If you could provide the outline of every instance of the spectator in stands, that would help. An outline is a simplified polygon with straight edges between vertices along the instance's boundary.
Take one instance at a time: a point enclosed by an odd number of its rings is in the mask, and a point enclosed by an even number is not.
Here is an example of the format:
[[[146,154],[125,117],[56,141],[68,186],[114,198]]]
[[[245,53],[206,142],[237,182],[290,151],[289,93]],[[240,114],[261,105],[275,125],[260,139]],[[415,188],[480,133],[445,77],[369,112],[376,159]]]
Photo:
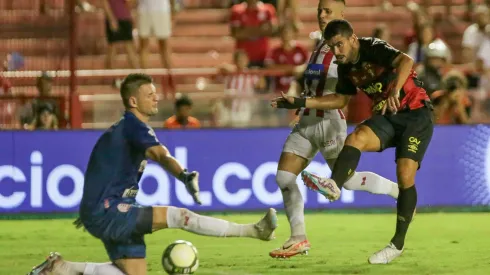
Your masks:
[[[291,83],[295,78],[293,75],[297,67],[302,65],[308,60],[308,52],[304,45],[294,39],[297,33],[292,23],[286,24],[280,27],[281,44],[270,50],[267,55],[265,62],[267,68],[274,69],[280,69],[285,72],[285,76],[276,77],[273,87],[278,94],[282,91],[287,92]]]
[[[264,67],[264,61],[269,48],[269,37],[274,34],[276,27],[276,20],[275,9],[272,5],[263,3],[257,0],[247,0],[246,2],[238,4],[232,6],[231,11],[231,17],[230,21],[231,27],[231,36],[236,39],[236,49],[241,49],[246,52],[250,61],[249,67]]]
[[[148,68],[149,40],[152,35],[158,39],[161,61],[163,67],[168,69],[172,68],[171,55],[171,48],[168,41],[172,33],[172,25],[174,21],[177,9],[176,8],[176,0],[138,0],[138,33],[140,40],[140,63],[142,68]]]
[[[278,23],[280,27],[286,24],[291,24],[296,32],[302,28],[302,23],[300,19],[299,12],[298,4],[297,0],[277,0],[277,13]]]
[[[428,45],[425,49],[425,59],[423,63],[415,69],[418,74],[418,78],[423,82],[423,86],[429,94],[441,89],[442,79],[445,74],[451,65],[451,53],[449,48],[441,39],[437,39]]]
[[[164,122],[164,128],[171,129],[196,128],[200,128],[201,124],[197,118],[191,116],[192,108],[193,104],[192,100],[188,97],[184,95],[177,98],[175,102],[175,114],[169,118]]]
[[[391,39],[391,34],[390,30],[386,24],[382,23],[377,25],[373,32],[373,37],[376,38],[383,40],[389,43],[390,43]]]
[[[106,18],[105,22],[106,28],[106,33],[108,44],[108,51],[106,57],[106,67],[110,69],[114,68],[114,61],[116,57],[116,44],[123,44],[125,48],[130,66],[132,68],[137,68],[137,56],[132,34],[133,26],[131,11],[127,0],[103,0],[103,7]]]
[[[436,119],[436,123],[441,124],[465,124],[469,123],[469,119],[471,108],[471,102],[467,93],[467,83],[466,78],[460,71],[451,71],[444,77],[442,87],[444,88],[431,94],[431,99],[434,105],[434,111]]]
[[[434,30],[432,24],[425,24],[420,27],[420,31],[416,41],[411,43],[408,48],[407,54],[414,59],[415,63],[422,63],[426,57],[424,55],[427,47],[430,43],[434,41],[435,37],[434,34]]]
[[[10,94],[12,86],[9,80],[1,75],[0,76],[0,95],[3,95]]]
[[[281,44],[270,50],[267,55],[265,62],[267,68],[283,70],[284,74],[283,76],[274,77],[274,81],[272,85],[272,90],[279,96],[281,92],[288,93],[291,84],[296,78],[295,73],[303,67],[302,65],[308,60],[308,52],[302,44],[294,39],[297,33],[297,32],[292,22],[282,25],[280,28]],[[276,112],[279,118],[279,123],[282,125],[288,125],[291,118],[291,113],[294,114],[294,111],[283,109]],[[269,102],[267,102],[266,107],[269,108]]]
[[[247,54],[244,50],[235,50],[233,58],[234,64],[224,64],[217,69],[224,81],[225,89],[224,93],[225,99],[221,101],[216,101],[213,107],[213,118],[215,126],[242,127],[249,126],[256,108],[258,104],[255,95],[255,89],[260,90],[265,88],[266,84],[265,78],[249,73],[247,66],[249,62]]]
[[[405,50],[407,51],[410,44],[418,41],[420,37],[421,32],[422,32],[421,28],[428,24],[433,26],[433,21],[427,10],[419,5],[413,1],[408,1],[406,5],[407,9],[408,9],[412,16],[413,27],[406,33],[404,38]],[[433,28],[435,38],[442,38],[441,33],[434,29]]]
[[[483,5],[478,7],[475,11],[475,19],[474,24],[468,26],[464,32],[462,44],[463,48],[463,63],[471,63],[476,60],[476,56],[479,51],[480,47],[483,43],[486,35],[485,31],[486,27],[490,22],[490,15],[489,8]]]
[[[24,127],[28,130],[57,130],[58,128],[58,119],[54,111],[50,105],[41,105],[36,111],[36,113],[33,121],[29,124]]]
[[[59,102],[53,98],[52,91],[52,84],[53,80],[52,77],[45,72],[43,72],[36,80],[36,87],[40,97],[33,100],[22,108],[20,116],[21,124],[25,126],[23,127],[27,129],[34,127],[32,126],[36,121],[37,115],[41,109],[47,109],[51,110],[55,115],[59,114]]]

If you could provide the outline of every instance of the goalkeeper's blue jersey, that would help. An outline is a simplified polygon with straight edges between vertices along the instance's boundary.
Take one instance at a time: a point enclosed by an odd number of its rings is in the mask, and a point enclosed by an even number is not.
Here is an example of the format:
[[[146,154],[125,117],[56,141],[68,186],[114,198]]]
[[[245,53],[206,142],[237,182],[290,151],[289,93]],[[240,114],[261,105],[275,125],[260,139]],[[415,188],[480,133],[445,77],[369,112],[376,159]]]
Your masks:
[[[121,119],[104,132],[97,142],[91,154],[85,176],[83,195],[80,207],[80,218],[88,217],[95,213],[106,200],[122,199],[132,201],[134,201],[139,188],[138,183],[143,173],[146,163],[145,153],[148,148],[160,144],[152,128],[137,118],[133,113],[126,111]]]

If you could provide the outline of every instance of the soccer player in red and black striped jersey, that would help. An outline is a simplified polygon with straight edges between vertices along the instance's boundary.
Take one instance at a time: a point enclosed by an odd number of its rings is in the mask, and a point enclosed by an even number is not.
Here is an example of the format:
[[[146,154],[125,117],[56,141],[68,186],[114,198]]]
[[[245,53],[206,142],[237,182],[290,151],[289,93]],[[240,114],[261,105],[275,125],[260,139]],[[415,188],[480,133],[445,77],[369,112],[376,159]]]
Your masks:
[[[399,194],[397,202],[397,216],[396,231],[388,246],[373,254],[369,259],[370,264],[387,264],[402,254],[406,234],[416,208],[417,196],[415,185],[415,176],[429,144],[433,133],[433,120],[430,100],[412,68],[414,61],[407,55],[394,48],[384,41],[373,38],[357,38],[349,22],[344,20],[332,20],[325,29],[324,38],[337,59],[339,79],[336,88],[336,93],[322,98],[312,98],[303,103],[306,107],[327,110],[335,110],[346,105],[351,97],[361,90],[373,100],[374,115],[360,125],[348,136],[335,164],[331,179],[322,178],[304,171],[303,179],[307,185],[323,194],[332,200],[338,199],[342,188],[357,166],[362,152],[378,152],[391,147],[396,147],[397,176],[399,187]],[[290,102],[302,101],[296,98],[287,98]]]
[[[320,152],[328,164],[332,168],[344,144],[347,133],[347,126],[345,118],[340,108],[334,108],[328,109],[305,106],[300,103],[296,104],[286,102],[287,97],[282,97],[273,101],[271,106],[279,108],[300,108],[299,115],[299,120],[285,142],[279,162],[276,181],[281,190],[283,196],[285,209],[290,224],[291,236],[281,247],[269,253],[271,257],[286,258],[305,252],[311,247],[306,235],[304,216],[304,204],[299,188],[296,183],[296,178],[301,171],[306,168],[315,155]],[[333,52],[329,48],[326,40],[322,39],[311,55],[304,74],[304,98],[298,98],[299,102],[317,99],[328,98],[334,94],[338,79],[336,59]],[[352,190],[362,190],[377,194],[387,194],[397,199],[398,194],[398,186],[393,182],[376,174],[369,172],[355,172],[349,179],[343,187]],[[320,0],[318,5],[317,16],[320,29],[324,29],[330,20],[344,18],[345,0]]]

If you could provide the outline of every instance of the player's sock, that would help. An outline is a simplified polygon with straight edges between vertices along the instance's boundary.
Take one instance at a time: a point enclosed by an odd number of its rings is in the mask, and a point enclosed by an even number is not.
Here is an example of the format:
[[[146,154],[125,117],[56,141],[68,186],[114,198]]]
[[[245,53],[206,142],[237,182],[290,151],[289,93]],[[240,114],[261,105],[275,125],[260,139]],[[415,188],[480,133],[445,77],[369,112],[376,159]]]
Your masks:
[[[401,250],[404,246],[404,242],[405,238],[407,232],[415,210],[417,202],[417,194],[416,190],[415,185],[411,187],[406,189],[400,189],[397,204],[397,216],[396,231],[394,236],[391,241],[397,249]]]
[[[361,151],[353,146],[345,145],[339,155],[335,163],[332,173],[331,180],[332,178],[340,189],[342,188],[344,184],[350,176],[356,169],[361,155]]]
[[[283,197],[284,202],[285,210],[290,226],[291,236],[305,236],[304,209],[304,204],[302,196],[296,181],[297,176],[290,172],[280,170],[277,172],[276,179],[277,183],[281,190]]]
[[[112,263],[87,263],[85,269],[83,273],[83,275],[123,275],[126,273],[124,273]]]
[[[83,275],[85,269],[87,265],[86,263],[78,262],[70,262],[62,260],[58,262],[57,262],[53,268],[53,274],[74,275]]]
[[[399,189],[397,183],[391,181],[381,176],[371,172],[355,172],[355,174],[344,184],[344,188],[351,190],[355,190],[366,191],[375,194],[384,194],[389,195],[395,199],[397,199],[399,194]]]
[[[257,231],[254,226],[254,224],[238,224],[211,217],[199,215],[187,209],[172,207],[167,207],[167,224],[169,228],[178,228],[201,235],[221,237],[248,237],[257,238],[258,236]]]

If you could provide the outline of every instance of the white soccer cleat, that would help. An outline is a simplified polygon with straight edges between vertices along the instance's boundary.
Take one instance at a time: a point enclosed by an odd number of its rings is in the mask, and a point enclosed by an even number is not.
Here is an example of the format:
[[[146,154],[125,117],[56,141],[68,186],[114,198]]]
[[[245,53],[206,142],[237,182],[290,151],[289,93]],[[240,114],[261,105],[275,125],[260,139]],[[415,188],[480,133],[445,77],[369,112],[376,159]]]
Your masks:
[[[323,178],[308,172],[304,170],[301,174],[304,184],[310,189],[319,193],[323,195],[332,202],[338,200],[340,197],[341,191],[333,180],[328,178]]]
[[[275,237],[274,232],[278,225],[277,224],[277,217],[276,210],[272,208],[270,208],[267,212],[265,216],[257,223],[254,226],[258,233],[258,237],[262,240],[267,241],[273,240]]]
[[[387,264],[394,260],[394,259],[398,257],[403,253],[403,248],[402,250],[398,250],[393,244],[394,243],[390,243],[389,245],[373,254],[367,261],[371,264]]]

